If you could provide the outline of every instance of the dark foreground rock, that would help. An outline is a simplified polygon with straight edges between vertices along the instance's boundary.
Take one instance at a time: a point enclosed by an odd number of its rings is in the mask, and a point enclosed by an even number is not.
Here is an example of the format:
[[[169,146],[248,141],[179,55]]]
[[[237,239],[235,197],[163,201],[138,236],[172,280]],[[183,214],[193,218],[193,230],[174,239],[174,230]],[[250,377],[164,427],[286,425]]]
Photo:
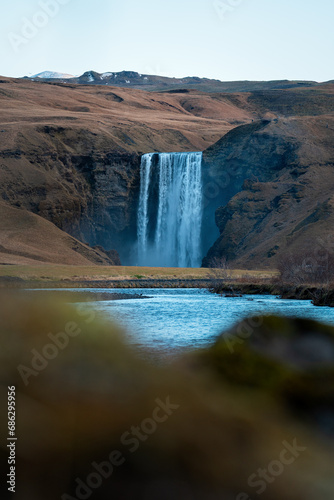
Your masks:
[[[246,319],[228,331],[221,334],[212,347],[202,352],[199,357],[204,366],[213,371],[225,382],[244,389],[259,390],[278,399],[296,415],[334,437],[334,328],[328,325],[324,325],[312,320],[267,316]]]
[[[104,323],[94,310],[63,304],[56,300],[36,300],[16,295],[0,297],[0,386],[2,400],[7,401],[9,387],[16,397],[16,500],[71,500],[81,498],[140,500],[248,500],[257,498],[260,490],[262,500],[332,500],[334,496],[333,447],[329,439],[323,439],[322,431],[330,431],[333,406],[333,329],[314,322],[302,322],[273,318],[253,319],[254,335],[247,337],[249,330],[243,331],[241,343],[230,341],[235,351],[230,351],[223,335],[210,347],[183,361],[164,366],[145,361],[123,342],[121,329],[110,323]],[[1,470],[7,471],[9,449],[5,440],[0,449]],[[8,422],[7,410],[0,413],[0,427],[6,430]],[[239,326],[227,335],[240,335]],[[299,412],[291,412],[290,406]]]

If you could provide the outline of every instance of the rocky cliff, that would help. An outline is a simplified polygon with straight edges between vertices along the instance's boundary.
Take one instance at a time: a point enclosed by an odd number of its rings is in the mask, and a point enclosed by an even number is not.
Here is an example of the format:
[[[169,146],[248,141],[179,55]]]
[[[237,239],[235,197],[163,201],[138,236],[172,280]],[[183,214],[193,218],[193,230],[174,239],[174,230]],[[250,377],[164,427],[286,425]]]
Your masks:
[[[79,265],[85,266],[90,265],[119,265],[119,259],[117,253],[105,252],[103,248],[96,247],[92,248],[59,229],[55,225],[41,217],[26,210],[15,208],[4,202],[0,201],[0,263],[9,265],[18,264],[30,265],[43,264],[56,264]]]
[[[330,230],[333,153],[333,139],[334,85],[297,86],[284,90],[260,90],[252,92],[209,93],[181,88],[171,92],[149,92],[127,88],[38,82],[2,78],[0,82],[0,198],[9,206],[36,214],[52,223],[60,230],[89,245],[118,250],[124,263],[130,262],[131,249],[135,240],[141,154],[153,151],[187,151],[204,150],[203,178],[205,202],[202,254],[209,252],[204,264],[208,264],[212,257],[225,255],[235,264],[247,266],[275,266],[275,257],[287,248],[304,245],[304,240]]]
[[[12,206],[32,212],[51,222],[61,230],[90,245],[100,245],[109,250],[120,246],[123,233],[135,230],[135,194],[138,190],[140,157],[136,154],[99,148],[95,143],[96,137],[86,130],[76,131],[69,127],[55,126],[42,126],[30,132],[28,136],[16,134],[16,150],[5,149],[0,152],[1,163],[0,168],[2,199]],[[6,129],[2,135],[7,136]]]
[[[234,129],[204,153],[204,165],[208,183],[215,183],[216,190],[212,189],[212,196],[207,199],[206,216],[210,221],[210,216],[215,205],[220,205],[215,214],[215,219],[220,235],[203,261],[203,265],[210,265],[210,260],[214,257],[226,257],[232,264],[246,268],[259,267],[275,267],[277,258],[287,253],[299,253],[306,250],[317,259],[319,248],[331,251],[330,239],[333,231],[334,215],[334,114],[322,114],[317,117],[315,112],[313,116],[283,116],[275,119],[258,121],[251,124]],[[326,104],[329,109],[333,102],[330,98]],[[291,114],[289,109],[286,115]]]
[[[131,248],[135,241],[140,169],[140,154],[152,151],[188,151],[205,149],[237,124],[250,121],[254,114],[252,109],[243,109],[226,96],[209,96],[197,91],[159,94],[119,88],[115,89],[95,86],[50,84],[3,78],[0,83],[0,198],[10,206],[31,212],[50,221],[59,229],[92,246],[99,245],[107,250],[116,249],[121,255],[123,262],[128,262]]]

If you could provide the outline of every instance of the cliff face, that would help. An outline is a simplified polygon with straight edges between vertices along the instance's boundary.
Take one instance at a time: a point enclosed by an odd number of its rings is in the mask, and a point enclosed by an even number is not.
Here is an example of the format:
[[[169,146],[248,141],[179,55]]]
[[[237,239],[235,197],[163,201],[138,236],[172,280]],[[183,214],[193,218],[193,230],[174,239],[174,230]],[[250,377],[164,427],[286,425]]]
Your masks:
[[[307,251],[312,255],[320,245],[322,249],[327,246],[332,232],[334,217],[333,205],[334,201],[334,115],[320,115],[322,116],[283,118],[258,122],[233,130],[205,152],[204,156],[206,177],[211,180],[224,179],[222,186],[216,190],[217,196],[207,203],[206,213],[208,220],[215,204],[221,204],[215,213],[215,219],[220,235],[203,260],[203,265],[209,265],[212,258],[225,256],[232,264],[244,267],[274,267],[278,257],[287,252],[297,253]]]
[[[93,246],[100,245],[108,250],[117,248],[124,250],[124,244],[135,229],[136,221],[137,194],[139,187],[139,173],[140,157],[135,154],[114,151],[110,153],[96,152],[81,155],[73,154],[59,154],[51,150],[44,153],[43,158],[34,155],[33,159],[25,154],[18,154],[14,157],[9,153],[1,155],[2,199],[11,205],[34,213],[53,223],[60,229],[80,240]],[[15,161],[15,171],[6,167]]]
[[[88,216],[80,221],[80,235],[90,243],[101,245],[106,248],[117,248],[122,254],[123,259],[130,259],[131,245],[136,237],[137,211],[140,182],[140,156],[135,154],[114,151],[105,155],[80,159],[79,163],[75,162],[77,169],[82,172],[91,188],[91,195],[88,210]]]
[[[245,110],[238,105],[238,96],[232,101],[226,96],[208,96],[200,92],[190,91],[163,94],[143,92],[130,89],[47,84],[20,80],[2,79],[0,83],[0,198],[11,206],[32,212],[50,221],[58,228],[91,245],[101,245],[107,250],[118,249],[124,263],[129,262],[130,251],[135,241],[141,154],[152,151],[189,151],[205,149],[237,124],[249,121],[254,113],[250,108]]]
[[[236,193],[241,192],[245,179],[259,179],[264,182],[271,179],[273,172],[281,170],[286,163],[292,163],[294,159],[295,144],[286,142],[285,138],[279,134],[272,135],[267,131],[270,121],[260,120],[244,126],[237,127],[223,137],[215,144],[207,149],[203,155],[203,175],[204,195],[203,254],[205,254],[218,236],[217,227],[221,230],[215,219],[215,212],[217,207],[226,206]]]
[[[306,240],[330,229],[332,187],[334,86],[330,84],[284,90],[231,93],[210,93],[181,89],[171,92],[145,92],[140,90],[94,86],[43,83],[5,79],[0,79],[0,198],[10,206],[31,212],[42,217],[81,241],[119,251],[124,264],[129,262],[131,250],[135,241],[141,154],[156,151],[203,151],[204,215],[202,255],[209,254],[203,261],[206,266],[212,257],[224,255],[236,264],[247,266],[275,266],[275,257],[288,248],[299,248]]]
[[[0,264],[23,264],[28,265],[45,264],[90,265],[119,265],[119,259],[117,253],[106,253],[103,248],[92,248],[62,231],[50,222],[39,216],[21,208],[15,208],[4,202],[0,201]]]
[[[87,131],[78,131],[76,137],[73,130],[69,128],[46,126],[39,129],[29,136],[29,142],[23,137],[17,137],[18,149],[1,151],[1,183],[2,199],[13,206],[30,211],[50,221],[60,229],[93,246],[100,245],[107,249],[124,248],[124,241],[135,231],[136,201],[139,184],[139,173],[140,157],[133,153],[96,149],[93,136]],[[70,152],[66,147],[66,143],[73,139],[74,148]],[[35,135],[38,146],[31,148],[31,142]],[[84,147],[79,139],[83,134],[84,138]]]

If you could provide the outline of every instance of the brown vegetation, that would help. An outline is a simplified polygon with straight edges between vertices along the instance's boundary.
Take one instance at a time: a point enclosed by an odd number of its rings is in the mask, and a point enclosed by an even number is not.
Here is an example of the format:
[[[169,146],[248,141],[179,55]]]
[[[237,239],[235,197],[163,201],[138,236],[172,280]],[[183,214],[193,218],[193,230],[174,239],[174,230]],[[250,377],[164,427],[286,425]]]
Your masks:
[[[334,306],[334,256],[332,250],[322,249],[322,252],[310,253],[306,251],[295,254],[290,253],[282,256],[278,259],[278,270],[280,274],[278,281],[281,288],[281,296],[284,298],[300,298],[311,299],[314,305],[325,305]]]

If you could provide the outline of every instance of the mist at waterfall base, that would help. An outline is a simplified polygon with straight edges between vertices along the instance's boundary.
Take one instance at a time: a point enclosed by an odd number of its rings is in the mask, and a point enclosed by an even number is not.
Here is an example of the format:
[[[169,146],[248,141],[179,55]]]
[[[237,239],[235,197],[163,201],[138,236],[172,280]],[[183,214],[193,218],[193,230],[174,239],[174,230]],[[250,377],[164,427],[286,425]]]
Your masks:
[[[151,153],[143,155],[141,162],[140,183],[140,190],[137,225],[137,265],[142,266],[167,267],[201,267],[201,237],[203,202],[202,175],[201,169],[202,163],[202,152],[192,152],[190,153]]]

